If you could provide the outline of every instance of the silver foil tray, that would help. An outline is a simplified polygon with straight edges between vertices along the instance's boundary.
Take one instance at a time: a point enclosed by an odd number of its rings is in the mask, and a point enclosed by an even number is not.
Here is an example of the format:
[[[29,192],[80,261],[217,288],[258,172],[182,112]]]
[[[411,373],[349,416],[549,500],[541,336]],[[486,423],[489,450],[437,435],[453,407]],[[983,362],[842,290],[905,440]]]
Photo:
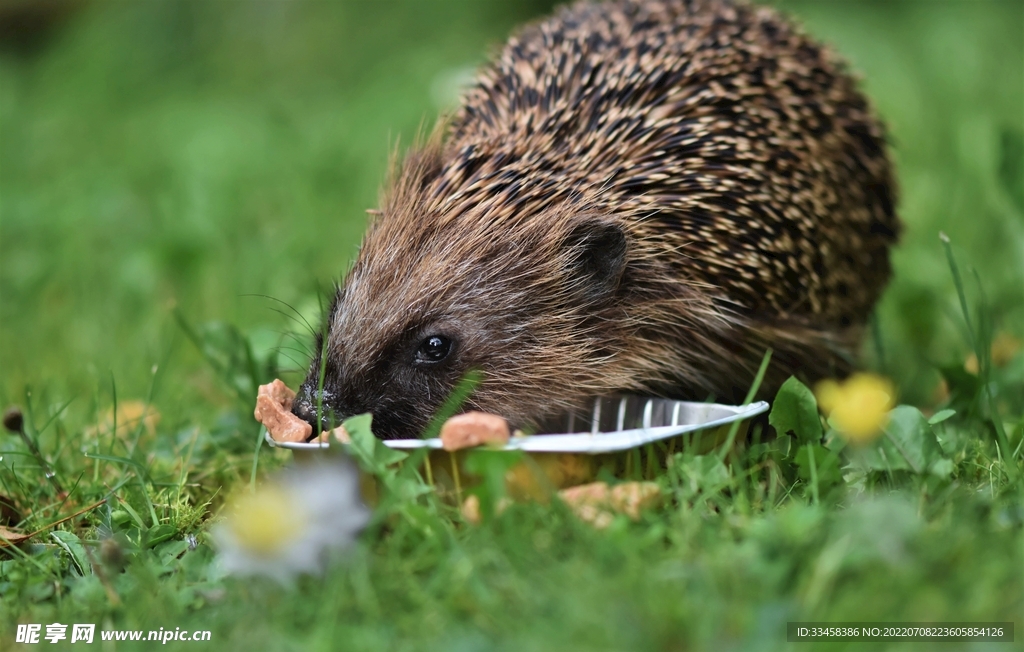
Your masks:
[[[495,450],[516,450],[528,452],[601,454],[622,451],[683,434],[745,420],[767,411],[770,404],[761,401],[742,406],[689,402],[631,396],[595,399],[591,410],[587,413],[573,413],[566,416],[558,425],[539,434],[511,438],[506,445]],[[419,439],[385,440],[384,444],[393,449],[443,448],[440,438]],[[265,431],[265,439],[269,446],[294,450],[313,450],[330,447],[328,443],[276,442]]]

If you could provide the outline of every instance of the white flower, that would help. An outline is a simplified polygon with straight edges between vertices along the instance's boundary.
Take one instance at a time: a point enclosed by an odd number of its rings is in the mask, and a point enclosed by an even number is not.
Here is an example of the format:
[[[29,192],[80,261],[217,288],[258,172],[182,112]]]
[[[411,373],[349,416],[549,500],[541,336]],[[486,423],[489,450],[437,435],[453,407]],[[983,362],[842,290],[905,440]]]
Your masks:
[[[369,520],[370,512],[360,497],[358,471],[348,458],[333,455],[328,458],[289,467],[256,490],[237,497],[228,507],[226,520],[212,530],[220,564],[226,572],[239,575],[264,575],[287,585],[296,575],[322,573],[332,553],[349,547]]]

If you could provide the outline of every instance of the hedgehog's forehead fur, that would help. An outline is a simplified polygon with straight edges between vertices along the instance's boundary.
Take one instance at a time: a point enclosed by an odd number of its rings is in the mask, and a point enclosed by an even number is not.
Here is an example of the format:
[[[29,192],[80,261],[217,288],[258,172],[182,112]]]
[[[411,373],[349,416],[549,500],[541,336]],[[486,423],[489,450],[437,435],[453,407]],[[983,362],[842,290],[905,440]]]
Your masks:
[[[586,193],[539,193],[528,201],[529,190],[521,189],[518,202],[502,201],[497,192],[490,195],[495,201],[454,202],[441,207],[425,203],[431,184],[439,182],[444,152],[440,145],[428,145],[406,159],[365,239],[358,258],[338,293],[330,314],[326,346],[333,364],[358,384],[387,375],[379,373],[410,351],[408,345],[439,329],[459,334],[462,372],[475,367],[485,372],[488,386],[519,382],[524,375],[546,375],[546,365],[573,360],[577,367],[574,379],[598,391],[605,385],[594,382],[591,362],[604,362],[615,355],[605,347],[606,334],[595,324],[612,316],[601,313],[616,309],[616,317],[625,317],[611,299],[615,291],[596,295],[576,266],[584,254],[581,236],[604,227],[619,229],[617,222],[588,203]],[[533,400],[563,409],[575,404],[538,396]]]
[[[329,330],[328,350],[348,362],[350,372],[368,369],[388,354],[395,340],[433,324],[457,322],[459,326],[513,332],[529,329],[530,315],[538,316],[537,309],[556,312],[553,320],[573,309],[571,269],[574,251],[561,245],[572,232],[574,206],[551,208],[548,213],[561,213],[559,220],[535,219],[535,214],[496,215],[477,205],[460,213],[428,211],[417,202],[400,198],[388,203],[370,229],[357,260],[337,298]],[[401,182],[420,183],[418,169]]]
[[[602,4],[579,3],[517,33],[466,93],[459,111],[399,165],[333,309],[327,329],[327,379],[337,395],[357,396],[339,410],[401,411],[406,434],[414,435],[458,378],[394,376],[411,342],[431,325],[455,324],[464,341],[457,371],[480,366],[487,376],[470,405],[526,421],[584,401],[587,395],[625,390],[732,398],[749,381],[765,348],[774,347],[776,363],[764,385],[769,391],[793,372],[815,377],[847,368],[862,326],[889,275],[888,249],[899,229],[883,129],[840,60],[768,9],[716,0],[621,0]],[[594,242],[616,242],[620,236],[625,257],[606,291],[590,292],[593,277],[579,272]],[[317,358],[305,386],[317,375]]]

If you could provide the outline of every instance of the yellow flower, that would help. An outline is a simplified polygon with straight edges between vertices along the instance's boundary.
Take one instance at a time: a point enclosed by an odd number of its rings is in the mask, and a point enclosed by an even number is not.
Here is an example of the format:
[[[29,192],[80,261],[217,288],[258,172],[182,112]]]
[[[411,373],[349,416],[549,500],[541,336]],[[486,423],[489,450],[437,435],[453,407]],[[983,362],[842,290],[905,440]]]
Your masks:
[[[831,380],[822,381],[815,387],[815,395],[822,410],[830,415],[831,422],[846,440],[855,444],[866,444],[877,438],[888,421],[890,411],[894,406],[895,391],[891,382],[883,377],[867,373],[857,373],[841,383]]]

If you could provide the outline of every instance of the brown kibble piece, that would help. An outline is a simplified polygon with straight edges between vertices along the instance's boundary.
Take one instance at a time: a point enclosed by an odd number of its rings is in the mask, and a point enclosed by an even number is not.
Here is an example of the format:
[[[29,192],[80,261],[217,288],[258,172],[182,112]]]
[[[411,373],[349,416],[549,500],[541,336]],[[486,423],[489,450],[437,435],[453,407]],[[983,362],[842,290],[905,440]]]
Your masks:
[[[475,495],[470,495],[462,503],[460,510],[465,520],[472,525],[479,525],[482,520],[482,513],[479,498]],[[513,502],[508,498],[501,498],[495,505],[498,515],[510,506]]]
[[[312,426],[289,412],[296,394],[280,380],[276,379],[271,383],[259,386],[256,406],[254,414],[256,420],[263,424],[274,440],[280,442],[306,442],[312,433]]]
[[[290,410],[292,406],[296,393],[287,386],[281,379],[276,379],[269,384],[261,385],[258,389],[258,396],[265,395],[277,402],[284,410]]]
[[[529,498],[546,502],[554,490],[576,486],[592,481],[596,475],[597,465],[595,456],[577,453],[544,453],[529,455],[530,459],[516,464],[506,472],[506,489],[516,500]]]
[[[598,529],[605,529],[611,524],[614,518],[612,513],[592,504],[581,504],[573,507],[573,510],[580,519],[589,523]]]
[[[509,427],[505,419],[499,416],[482,412],[472,411],[452,417],[442,426],[440,436],[444,450],[453,451],[485,444],[496,445],[503,445],[507,443],[510,437]]]
[[[626,482],[614,486],[610,492],[610,502],[613,509],[618,512],[625,514],[634,520],[638,519],[641,511],[657,505],[660,500],[660,487],[654,482]]]
[[[345,444],[350,444],[351,440],[350,436],[344,426],[339,426],[329,431],[321,432],[319,436],[313,439],[310,443],[330,443],[336,441]]]
[[[660,499],[660,487],[654,482],[626,482],[610,488],[605,482],[596,482],[560,490],[559,497],[569,505],[580,518],[601,529],[611,523],[611,512],[623,513],[634,520],[638,519],[641,511],[655,505]]]
[[[349,444],[351,443],[351,438],[349,434],[343,425],[342,426],[338,426],[330,431],[331,436],[340,443]]]
[[[562,500],[571,506],[586,504],[604,504],[608,502],[609,498],[609,486],[604,482],[593,482],[586,484],[580,485],[564,489],[559,492],[559,495]]]
[[[481,518],[479,498],[475,495],[469,495],[463,502],[460,510],[464,519],[471,524],[475,525],[479,525],[482,519]]]

